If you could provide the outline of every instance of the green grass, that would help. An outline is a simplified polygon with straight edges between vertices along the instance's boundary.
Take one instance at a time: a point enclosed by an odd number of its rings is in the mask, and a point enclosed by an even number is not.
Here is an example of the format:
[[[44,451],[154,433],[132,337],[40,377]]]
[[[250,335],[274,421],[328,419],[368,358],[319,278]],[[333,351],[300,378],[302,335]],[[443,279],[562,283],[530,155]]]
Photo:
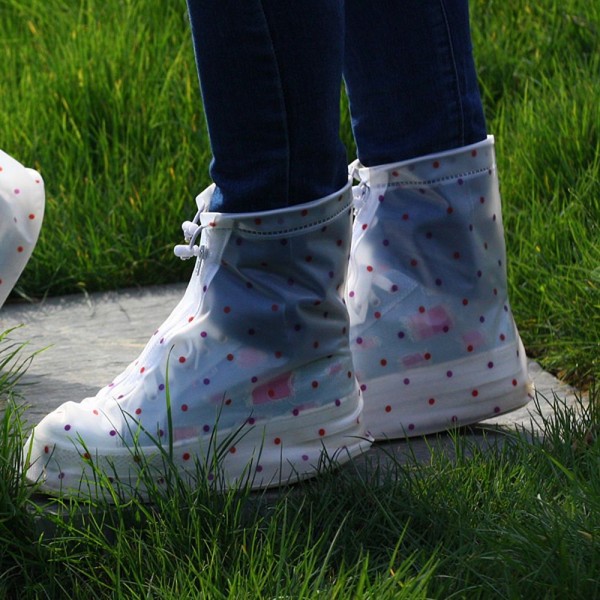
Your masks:
[[[0,493],[0,598],[52,598],[240,598],[583,598],[599,598],[600,546],[600,450],[598,402],[567,408],[557,400],[554,416],[541,422],[547,435],[529,440],[515,432],[507,432],[504,442],[484,451],[470,439],[456,435],[452,439],[453,452],[434,451],[429,462],[392,460],[386,468],[326,470],[318,478],[296,486],[267,493],[239,489],[216,494],[211,483],[200,483],[192,490],[172,476],[167,494],[151,488],[149,503],[133,499],[106,505],[98,501],[47,500],[32,495],[19,470],[23,429],[21,410],[10,402],[0,422],[0,480],[12,482]]]
[[[180,223],[194,213],[193,197],[208,184],[209,151],[184,0],[162,3],[155,0],[87,0],[74,4],[65,0],[0,0],[0,138],[5,150],[42,172],[47,185],[47,213],[39,245],[13,296],[39,298],[50,295],[186,280],[190,266],[172,257],[172,245],[180,240]],[[600,305],[600,101],[600,6],[584,0],[503,1],[474,0],[471,5],[475,54],[490,132],[496,135],[508,242],[510,287],[515,314],[528,351],[547,367],[579,386],[588,385],[599,373]],[[342,134],[352,158],[354,151],[344,99]]]

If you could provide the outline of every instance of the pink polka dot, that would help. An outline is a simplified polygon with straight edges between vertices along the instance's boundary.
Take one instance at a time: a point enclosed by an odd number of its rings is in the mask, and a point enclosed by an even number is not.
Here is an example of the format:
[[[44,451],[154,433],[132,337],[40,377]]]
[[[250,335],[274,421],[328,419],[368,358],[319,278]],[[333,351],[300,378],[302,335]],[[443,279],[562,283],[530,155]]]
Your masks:
[[[13,191],[15,195],[19,195],[21,192],[21,190],[17,188],[16,187]]]

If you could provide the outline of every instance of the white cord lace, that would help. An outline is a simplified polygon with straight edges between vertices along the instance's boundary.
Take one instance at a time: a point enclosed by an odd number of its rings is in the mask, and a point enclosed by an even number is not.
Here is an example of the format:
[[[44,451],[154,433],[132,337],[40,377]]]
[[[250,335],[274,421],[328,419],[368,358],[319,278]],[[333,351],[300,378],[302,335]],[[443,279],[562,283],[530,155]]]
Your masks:
[[[186,260],[195,257],[206,258],[207,250],[205,246],[195,244],[201,234],[203,227],[199,224],[201,211],[199,210],[192,221],[186,221],[182,223],[182,228],[185,240],[188,244],[182,244],[174,246],[174,254],[182,260]]]

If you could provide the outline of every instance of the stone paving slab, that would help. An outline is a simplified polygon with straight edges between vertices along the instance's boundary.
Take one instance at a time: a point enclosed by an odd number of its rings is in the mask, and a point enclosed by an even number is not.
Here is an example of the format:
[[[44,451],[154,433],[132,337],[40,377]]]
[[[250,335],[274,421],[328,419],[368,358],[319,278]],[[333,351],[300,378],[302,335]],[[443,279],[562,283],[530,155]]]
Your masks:
[[[34,426],[43,416],[66,400],[78,401],[96,392],[135,359],[157,327],[168,315],[182,296],[185,289],[184,283],[103,293],[84,294],[48,299],[36,304],[9,304],[0,309],[0,331],[23,324],[21,328],[10,335],[16,341],[28,341],[27,349],[31,353],[42,350],[34,359],[22,380],[21,391],[29,407],[24,416]],[[539,429],[539,417],[532,423],[533,403],[526,407],[485,422],[487,437],[479,427],[463,431],[474,440],[489,445],[494,436],[501,437],[502,428]],[[529,368],[536,387],[542,414],[551,415],[553,399],[555,395],[568,405],[575,403],[575,390],[543,371],[537,363],[530,361]],[[374,446],[363,459],[365,461],[393,456],[400,457],[413,453],[424,461],[430,456],[431,442],[421,438],[410,441],[410,445],[402,440]],[[452,440],[436,436],[436,444],[449,448]],[[500,429],[500,433],[494,434],[493,428]]]

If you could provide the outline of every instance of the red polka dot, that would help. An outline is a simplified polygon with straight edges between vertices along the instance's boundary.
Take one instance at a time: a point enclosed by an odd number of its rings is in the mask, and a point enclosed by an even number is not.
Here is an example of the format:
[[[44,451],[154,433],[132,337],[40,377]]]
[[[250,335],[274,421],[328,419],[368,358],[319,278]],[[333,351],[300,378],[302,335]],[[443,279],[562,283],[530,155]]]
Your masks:
[[[90,453],[86,452],[82,455],[82,456],[84,460],[90,460],[91,458],[91,457]]]
[[[226,306],[223,308],[223,312],[226,314],[229,314],[231,312],[231,308],[230,306]]]
[[[504,334],[500,334],[499,338],[501,341],[505,341],[506,337]]]
[[[140,368],[140,373],[144,373],[145,371],[145,367],[141,367],[143,368]]]
[[[186,452],[182,455],[182,457],[184,461],[188,461],[191,457],[190,453]]]
[[[279,306],[276,304],[272,304],[271,309],[274,313],[275,312],[279,310]]]
[[[32,213],[28,215],[28,217],[30,220],[34,220],[35,219],[35,215]]]
[[[384,359],[381,359],[380,362],[381,366],[385,367],[387,365],[387,361],[384,357]]]
[[[234,446],[230,448],[229,451],[231,454],[235,454],[237,450]]]
[[[478,390],[473,390],[471,394],[473,397],[477,397],[479,393],[478,394]]]
[[[474,148],[471,152],[471,156],[473,157],[477,156],[477,150],[475,149]]]
[[[254,222],[256,225],[260,225],[262,222],[263,221],[259,218],[255,218],[254,221]]]
[[[141,408],[137,408],[135,411],[136,416],[137,415],[140,415],[142,413],[142,409]]]
[[[467,306],[469,304],[469,300],[465,298],[462,301],[463,306]]]
[[[467,351],[469,352],[473,352],[474,348],[473,345],[468,345],[467,347]]]
[[[428,352],[424,354],[424,359],[426,360],[430,360],[431,358],[431,354]]]
[[[281,443],[281,439],[278,437],[277,436],[274,440],[274,444],[276,445],[280,445]]]
[[[518,383],[519,382],[515,379],[512,380],[512,385],[516,387]]]
[[[188,409],[189,408],[187,404],[183,404],[181,407],[181,410],[184,412],[186,412]]]
[[[449,215],[453,213],[454,211],[455,210],[451,207],[448,207],[447,210],[447,214],[449,214]]]
[[[418,309],[419,313],[421,313],[421,314],[425,313],[425,309],[426,310],[424,306],[420,306]]]
[[[45,446],[44,449],[44,453],[48,454],[50,450],[49,446]]]
[[[456,260],[460,259],[460,253],[457,251],[456,250],[453,254],[453,258]]]
[[[190,316],[188,319],[188,322],[192,322],[194,320],[194,316]]]
[[[319,385],[318,381],[312,381],[311,385],[313,389],[314,388],[317,388]]]
[[[411,259],[410,264],[412,265],[410,266],[416,267],[418,265],[418,261],[415,259]]]
[[[182,364],[186,362],[186,357],[182,356],[178,358],[180,364],[181,362]]]
[[[24,247],[22,246],[18,246],[17,248],[17,252],[22,253],[24,251]]]
[[[433,405],[435,404],[435,400],[434,398],[430,398],[428,401],[429,405]]]
[[[384,411],[388,413],[392,411],[392,409],[391,405],[386,405],[385,409],[386,410]]]
[[[234,359],[234,355],[230,353],[230,354],[226,355],[228,356],[226,357],[228,361],[233,361]]]
[[[368,227],[368,226],[366,223],[362,225],[362,229],[363,231],[367,229]]]
[[[402,220],[406,221],[409,220],[409,215],[408,213],[404,213],[402,216]]]
[[[366,269],[368,272],[372,272],[373,270],[373,266],[369,265],[366,268]]]
[[[326,431],[326,430],[322,428],[320,429],[319,430],[319,436],[323,437],[324,435],[325,437]]]
[[[303,209],[301,212],[302,217],[303,216],[307,216],[308,215],[308,211],[307,209]]]
[[[381,313],[379,311],[375,311],[374,313],[374,317],[377,319],[381,318]]]
[[[440,162],[438,161],[434,161],[432,164],[433,168],[437,168],[436,169],[440,167]]]

